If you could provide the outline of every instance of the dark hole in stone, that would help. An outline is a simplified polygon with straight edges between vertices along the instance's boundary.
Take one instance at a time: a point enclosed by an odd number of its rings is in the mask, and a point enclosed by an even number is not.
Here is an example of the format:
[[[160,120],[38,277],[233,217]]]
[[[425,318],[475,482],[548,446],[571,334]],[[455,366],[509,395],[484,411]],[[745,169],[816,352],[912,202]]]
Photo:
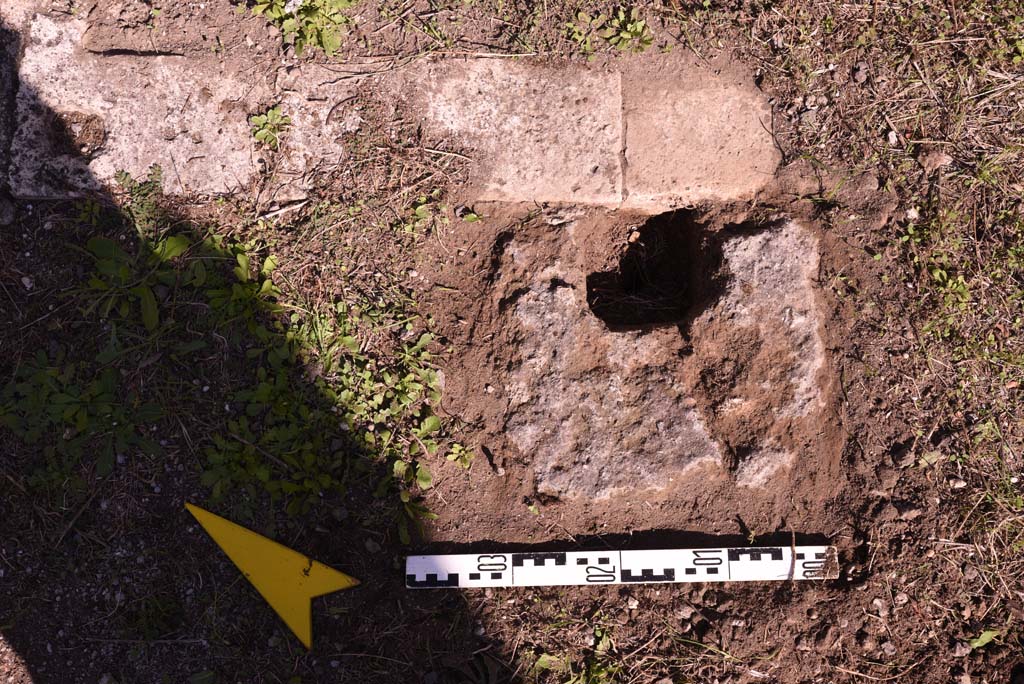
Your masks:
[[[722,261],[721,244],[691,210],[677,210],[652,217],[631,235],[619,261],[618,270],[591,273],[587,278],[587,301],[592,312],[613,330],[634,330],[674,324],[685,334],[694,318],[718,297],[727,281],[721,270]]]

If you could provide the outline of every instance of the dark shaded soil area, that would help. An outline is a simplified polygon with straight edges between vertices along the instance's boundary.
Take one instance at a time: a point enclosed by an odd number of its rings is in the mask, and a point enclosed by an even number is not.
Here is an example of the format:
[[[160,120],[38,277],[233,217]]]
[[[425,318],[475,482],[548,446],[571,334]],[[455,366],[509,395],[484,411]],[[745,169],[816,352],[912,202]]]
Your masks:
[[[462,207],[460,174],[438,174],[422,204],[374,206],[361,196],[392,197],[382,186],[423,178],[422,168],[396,164],[401,153],[424,145],[388,107],[365,109],[373,134],[351,176],[329,179],[309,207],[276,224],[238,204],[167,202],[160,229],[225,232],[283,256],[275,281],[314,300],[352,289],[372,297],[396,284],[430,318],[445,386],[441,407],[477,455],[468,472],[435,455],[433,487],[416,492],[438,516],[407,546],[394,525],[400,503],[373,495],[386,473],[374,462],[345,474],[348,494],[327,494],[292,517],[261,493],[210,507],[362,580],[360,587],[314,604],[316,648],[306,654],[183,509],[184,501],[207,502],[205,446],[191,440],[218,419],[226,390],[255,381],[250,330],[229,320],[201,329],[202,313],[178,315],[184,331],[202,330],[211,351],[184,360],[86,312],[77,294],[94,266],[83,247],[98,234],[131,246],[140,216],[125,209],[125,197],[97,197],[93,203],[20,205],[0,244],[1,385],[38,355],[72,360],[98,356],[114,337],[128,339],[126,357],[108,364],[130,396],[155,392],[177,409],[143,426],[161,454],[127,449],[104,476],[91,455],[63,477],[37,480],[63,435],[47,434],[33,445],[0,430],[0,680],[7,682],[472,682],[841,682],[894,681],[1021,684],[1023,514],[1019,428],[1021,279],[1018,114],[1002,101],[1019,83],[1011,56],[973,51],[1016,30],[982,3],[948,10],[932,4],[822,6],[787,1],[776,5],[673,3],[647,7],[661,45],[704,52],[723,44],[760,68],[759,81],[772,97],[785,164],[771,188],[750,205],[700,207],[652,217],[558,207]],[[630,359],[650,353],[645,387],[680,385],[679,411],[700,414],[722,447],[719,469],[698,470],[652,494],[574,499],[536,467],[539,451],[519,448],[511,382],[540,333],[510,324],[519,309],[537,317],[544,334],[571,328],[567,317],[552,325],[542,314],[566,310]],[[839,548],[841,576],[833,582],[409,592],[402,585],[404,554],[495,548],[602,548],[785,542],[792,539],[831,542]],[[802,223],[814,237],[825,362],[814,388],[826,400],[809,419],[782,416],[797,394],[789,350],[709,315],[737,276],[721,266],[727,237],[778,231],[788,218]],[[577,8],[540,6],[396,7],[386,17],[363,8],[342,55],[385,51],[393,64],[426,52],[461,53],[485,50],[583,55],[561,42]],[[224,50],[250,40],[276,60],[280,37],[261,18],[235,15],[228,2],[158,8],[142,2],[80,3],[97,16],[89,50],[168,55]],[[737,485],[769,441],[800,454],[779,485],[747,488]],[[352,220],[379,213],[424,235],[413,255]],[[313,361],[288,376],[288,385],[316,399],[325,364]],[[82,154],[102,136],[83,120],[66,137]],[[324,437],[325,451],[357,455],[340,425]],[[604,371],[585,354],[564,374],[590,378]],[[980,92],[959,90],[985,75],[973,63],[1006,77]],[[920,154],[949,137],[950,163]],[[174,370],[181,383],[154,387],[155,368]],[[408,209],[414,205],[435,213],[427,228]],[[580,247],[568,260],[564,236],[571,228]],[[958,275],[970,283],[967,301],[956,285]],[[985,121],[966,134],[958,121]],[[0,62],[0,92],[11,85]],[[730,413],[738,398],[752,409]]]

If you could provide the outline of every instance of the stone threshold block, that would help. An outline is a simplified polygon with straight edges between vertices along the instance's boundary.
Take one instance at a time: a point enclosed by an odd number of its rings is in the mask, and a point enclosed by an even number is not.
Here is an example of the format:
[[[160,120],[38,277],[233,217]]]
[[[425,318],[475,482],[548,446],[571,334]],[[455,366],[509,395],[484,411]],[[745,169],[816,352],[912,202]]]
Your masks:
[[[612,67],[598,68],[575,64],[552,65],[529,60],[485,59],[436,61],[400,74],[398,88],[405,93],[429,135],[447,137],[470,147],[477,166],[471,194],[481,201],[581,204],[628,208],[654,213],[708,201],[748,200],[771,179],[781,158],[772,138],[770,108],[747,74],[734,65],[714,69],[675,57],[646,55],[612,62]]]
[[[248,114],[262,101],[271,100],[271,90],[248,67],[217,58],[199,59],[174,56],[101,55],[85,52],[80,45],[87,22],[38,13],[21,34],[23,53],[20,65],[9,178],[12,194],[24,198],[62,198],[92,191],[113,180],[118,170],[142,177],[153,163],[163,169],[165,190],[174,193],[229,193],[248,186],[255,170]]]
[[[412,94],[407,101],[421,117],[428,135],[449,138],[465,148],[477,164],[472,190],[479,201],[573,203],[616,206],[622,198],[620,152],[622,141],[621,104],[621,78],[619,73],[571,66],[553,66],[532,61],[492,58],[434,61],[400,74],[398,87]]]

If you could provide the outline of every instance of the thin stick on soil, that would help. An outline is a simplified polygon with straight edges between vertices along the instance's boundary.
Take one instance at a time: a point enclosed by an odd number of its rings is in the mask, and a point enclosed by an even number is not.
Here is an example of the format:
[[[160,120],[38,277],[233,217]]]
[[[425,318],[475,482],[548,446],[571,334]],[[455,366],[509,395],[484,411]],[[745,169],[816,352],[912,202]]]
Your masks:
[[[896,680],[900,679],[923,662],[923,659],[911,665],[904,670],[894,675],[887,677],[877,677],[865,674],[852,670],[847,669],[840,666],[834,666],[835,669],[844,673],[858,677],[864,678],[873,681],[883,682]]]
[[[408,662],[388,657],[373,654],[361,653],[339,653],[328,656],[330,658],[351,657],[366,658],[390,662],[401,665],[407,668],[412,668],[412,665]]]
[[[94,488],[92,493],[79,508],[74,515],[64,530],[53,545],[53,549],[57,548],[65,537],[72,529],[79,518],[109,479],[111,477],[108,475]]]

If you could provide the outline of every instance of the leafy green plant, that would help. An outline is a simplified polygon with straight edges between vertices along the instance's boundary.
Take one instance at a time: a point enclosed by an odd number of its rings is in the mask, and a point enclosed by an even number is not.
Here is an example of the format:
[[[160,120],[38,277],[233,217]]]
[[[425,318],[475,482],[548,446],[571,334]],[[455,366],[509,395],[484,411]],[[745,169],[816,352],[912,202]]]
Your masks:
[[[567,22],[565,26],[568,38],[575,43],[580,51],[589,56],[595,52],[592,40],[597,34],[597,32],[605,28],[608,18],[604,13],[593,15],[585,11],[579,11],[573,21]]]
[[[356,0],[305,0],[297,4],[283,0],[259,0],[252,8],[253,13],[264,16],[282,31],[285,43],[293,46],[297,55],[301,55],[307,48],[317,48],[322,50],[328,55],[332,55],[340,48],[342,37],[352,20],[343,12],[356,4]]]
[[[653,43],[653,37],[646,22],[641,16],[637,8],[626,9],[620,6],[611,16],[606,27],[600,30],[598,34],[616,49],[638,53],[647,49]]]
[[[448,221],[444,216],[439,217],[434,214],[438,212],[443,215],[446,207],[438,202],[441,196],[440,190],[435,189],[429,193],[416,197],[405,217],[395,228],[410,234],[423,232],[435,220]]]
[[[616,49],[638,53],[647,49],[653,43],[653,37],[647,24],[637,8],[619,7],[609,15],[602,13],[592,14],[586,11],[579,11],[573,20],[565,24],[567,37],[577,45],[579,50],[590,58],[596,50],[592,40],[596,35]]]
[[[153,164],[149,169],[144,180],[137,180],[123,170],[115,173],[115,179],[119,186],[127,193],[126,212],[137,231],[145,236],[159,223],[162,214],[158,201],[162,190],[163,174],[161,167]],[[98,215],[98,205],[86,203],[82,218],[95,226]]]
[[[18,369],[13,380],[0,390],[0,427],[6,428],[28,445],[41,445],[44,461],[29,479],[30,484],[44,487],[74,477],[75,470],[87,457],[101,478],[113,471],[117,457],[134,448],[151,454],[160,453],[160,447],[145,436],[145,426],[161,417],[163,412],[157,404],[146,401],[125,387],[115,368],[68,361],[62,351],[53,360],[40,350],[28,364]]]
[[[253,135],[256,140],[272,150],[277,150],[280,145],[282,135],[292,121],[289,116],[283,114],[279,105],[270,108],[264,113],[250,117],[250,123]]]
[[[83,311],[87,315],[95,311],[104,319],[115,315],[123,319],[131,318],[134,307],[138,307],[139,318],[148,332],[155,332],[159,325],[159,307],[153,288],[162,281],[169,282],[168,272],[160,268],[163,264],[181,255],[190,244],[183,236],[170,236],[156,241],[146,256],[131,256],[116,242],[108,238],[94,237],[87,242],[86,249],[95,260],[95,273],[88,279],[87,286],[93,296],[87,298]]]
[[[609,657],[614,645],[609,631],[605,628],[598,625],[593,628],[593,651],[578,671],[574,669],[565,684],[609,684],[614,681],[620,669],[618,665],[611,662]]]
[[[998,630],[986,629],[977,637],[970,639],[968,643],[972,650],[983,648],[995,639],[1000,636],[1000,632]]]
[[[459,443],[455,443],[450,446],[447,459],[455,463],[463,469],[469,469],[471,465],[473,457],[473,452],[469,450],[463,445]]]

